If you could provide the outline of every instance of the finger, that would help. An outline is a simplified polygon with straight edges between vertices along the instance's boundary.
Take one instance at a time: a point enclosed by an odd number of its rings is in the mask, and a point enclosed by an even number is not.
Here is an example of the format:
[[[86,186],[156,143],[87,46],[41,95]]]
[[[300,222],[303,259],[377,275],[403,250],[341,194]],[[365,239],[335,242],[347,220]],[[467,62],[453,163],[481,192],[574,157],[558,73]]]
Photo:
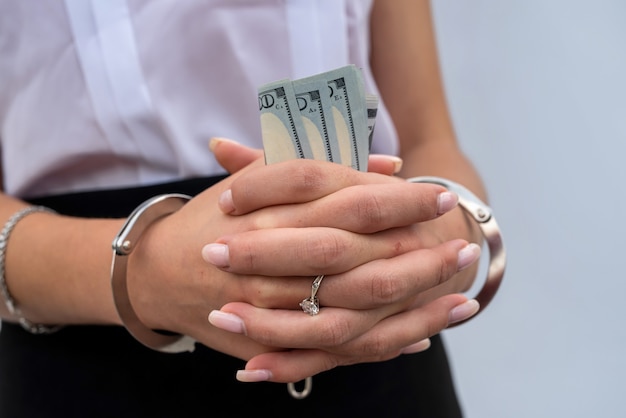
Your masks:
[[[269,165],[261,167],[244,174],[234,181],[229,192],[230,205],[221,206],[225,212],[235,215],[241,215],[264,207],[292,203],[306,202],[317,199],[349,186],[358,184],[391,183],[405,182],[396,177],[374,173],[364,173],[342,165],[329,162],[304,159],[299,159]]]
[[[325,276],[317,291],[317,295],[321,308],[333,307],[364,310],[387,306],[388,312],[396,313],[410,306],[418,307],[418,300],[424,292],[437,286],[452,278],[454,274],[477,261],[480,255],[480,247],[475,244],[466,245],[464,240],[454,240],[434,248],[415,251],[388,259],[376,260],[341,274]],[[248,276],[244,277],[247,289],[251,289],[244,301],[259,308],[278,309],[299,309],[300,302],[311,295],[314,274],[308,277],[280,277]]]
[[[252,359],[254,361],[246,363],[245,369],[237,371],[236,376],[237,380],[243,382],[255,382],[268,381],[280,383],[286,383],[297,382],[324,371],[330,370],[337,366],[341,365],[334,357],[321,350],[291,350],[282,352],[287,355],[273,356],[257,356]]]
[[[350,186],[331,194],[310,202],[292,205],[274,202],[279,206],[255,210],[253,217],[248,217],[255,229],[268,228],[303,227],[320,226],[337,228],[360,233],[371,233],[391,228],[400,227],[433,219],[453,209],[458,203],[458,195],[440,186],[432,184],[403,182],[391,184],[377,184]],[[221,198],[220,204],[223,208],[227,206],[233,207],[232,202],[228,203]],[[294,195],[291,200],[299,199]],[[230,194],[224,193],[222,198]]]
[[[236,172],[253,162],[263,157],[263,151],[258,149],[251,148],[226,138],[212,138],[209,143],[209,147],[219,164],[231,174]]]
[[[281,228],[250,231],[223,237],[216,242],[205,246],[202,250],[204,260],[226,271],[242,274],[256,274],[268,276],[304,276],[315,275],[321,272],[328,274],[343,272],[368,261],[397,254],[398,239],[402,239],[408,245],[412,238],[408,231],[386,231],[379,234],[361,235],[340,229],[318,227],[320,228]]]
[[[421,340],[402,349],[402,354],[413,354],[425,351],[430,348],[431,344],[431,342],[430,338],[426,338],[428,339]]]
[[[350,352],[359,352],[366,357],[375,361],[379,358],[383,361],[389,353],[397,355],[402,353],[408,347],[434,335],[438,334],[453,323],[468,319],[479,311],[479,306],[476,300],[469,300],[464,295],[456,294],[450,294],[439,298],[421,307],[405,311],[396,315],[388,316],[378,323],[367,332],[352,340],[342,348]]]
[[[432,302],[421,308],[405,312],[385,319],[359,337],[338,346],[265,353],[257,355],[247,362],[245,369],[251,376],[257,371],[265,371],[269,380],[276,382],[295,382],[341,365],[388,360],[402,354],[404,349],[442,331],[448,324],[451,311],[465,303],[467,299],[461,295],[448,295]],[[309,333],[303,336],[310,340],[330,330],[322,324],[321,314],[315,317],[304,318],[297,325]],[[245,381],[246,373],[238,373],[238,377]],[[248,336],[254,339],[253,333],[249,329]]]
[[[370,154],[368,161],[368,171],[391,176],[391,175],[396,174],[401,170],[403,164],[403,160],[398,157],[390,155],[378,154]]]
[[[432,335],[425,331],[438,332],[448,325],[450,310],[468,299],[462,295],[447,295],[422,306],[398,312],[392,307],[383,307],[375,309],[361,310],[327,307],[321,309],[319,314],[311,316],[300,310],[271,309],[259,308],[248,303],[234,302],[224,305],[219,312],[223,315],[232,315],[241,319],[246,336],[265,346],[289,348],[315,348],[340,354],[353,354],[353,350],[357,349],[369,356],[375,356],[391,348],[400,350],[409,345]],[[377,335],[393,337],[391,333],[381,334],[381,329],[369,335],[368,340],[353,344],[365,335],[378,328],[380,324],[396,317],[406,320],[410,317],[419,323],[399,332],[395,345],[385,341],[385,350],[381,349],[383,342],[374,342],[370,339]],[[360,346],[373,343],[380,347],[366,348]],[[218,322],[211,321],[212,325],[220,326]],[[411,338],[406,337],[410,329]],[[392,325],[397,322],[387,322]]]
[[[371,309],[386,306],[390,308],[397,304],[396,312],[411,305],[417,307],[423,292],[437,287],[451,279],[454,275],[477,261],[480,256],[480,247],[475,244],[468,244],[463,240],[454,240],[430,249],[423,249],[406,253],[396,257],[376,260],[353,269],[343,274],[326,276],[316,295],[322,309],[326,307],[343,307],[353,309]]]
[[[405,226],[434,219],[455,207],[458,202],[458,196],[444,188],[436,185],[423,183],[419,184],[403,182],[391,184],[375,184],[351,186],[306,204],[297,206],[285,205],[278,209],[274,227],[294,226],[301,227],[316,225],[338,228],[360,233],[372,233],[392,228]],[[411,187],[424,185],[428,187]]]

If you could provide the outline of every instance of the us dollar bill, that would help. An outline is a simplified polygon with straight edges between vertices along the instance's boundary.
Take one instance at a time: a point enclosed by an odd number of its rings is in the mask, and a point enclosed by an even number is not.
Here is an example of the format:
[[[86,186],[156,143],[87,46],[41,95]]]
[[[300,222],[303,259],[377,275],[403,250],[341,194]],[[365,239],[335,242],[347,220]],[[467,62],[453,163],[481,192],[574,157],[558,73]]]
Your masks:
[[[291,80],[281,80],[264,85],[259,88],[259,103],[262,136],[266,165],[295,158],[314,158],[312,151],[309,146],[304,126],[298,108]]]
[[[324,73],[330,89],[331,101],[333,108],[333,119],[335,124],[341,157],[341,163],[362,171],[367,171],[367,158],[369,154],[369,143],[367,127],[367,118],[364,87],[361,72],[355,66],[351,65]]]
[[[259,88],[259,104],[264,148],[267,164],[297,158],[311,158],[339,163],[362,171],[366,171],[378,104],[378,97],[365,94],[364,84],[360,70],[352,64],[298,80],[282,80],[266,84]]]
[[[341,162],[339,151],[337,136],[334,122],[332,119],[332,105],[330,100],[329,89],[326,80],[319,78],[313,78],[307,79],[294,80],[293,85],[295,94],[303,124],[305,128],[309,144],[312,150],[314,158],[320,160],[326,160],[332,162]]]

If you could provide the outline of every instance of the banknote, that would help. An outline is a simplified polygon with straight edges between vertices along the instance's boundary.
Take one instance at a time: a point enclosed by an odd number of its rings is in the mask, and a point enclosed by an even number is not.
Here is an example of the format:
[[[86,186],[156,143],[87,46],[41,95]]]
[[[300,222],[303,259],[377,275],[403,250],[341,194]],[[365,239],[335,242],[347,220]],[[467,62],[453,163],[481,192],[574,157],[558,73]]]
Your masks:
[[[266,85],[259,88],[259,104],[262,134],[266,165],[295,158],[314,158],[308,142],[305,129],[301,118],[291,80],[280,80]]]
[[[366,94],[362,75],[360,69],[353,65],[349,65],[298,80],[280,80],[263,85],[259,89],[259,105],[264,148],[267,164],[298,158],[310,158],[335,162],[366,172],[378,105],[378,98],[374,95]]]
[[[330,100],[329,89],[326,81],[322,78],[313,78],[311,79],[301,79],[293,81],[293,86],[300,113],[306,132],[310,148],[312,149],[314,158],[320,160],[326,160],[332,162],[341,162],[340,157],[336,132],[334,122],[331,118],[332,112],[332,104]]]
[[[367,122],[367,116],[364,87],[361,72],[355,66],[351,65],[332,70],[324,74],[330,89],[331,102],[333,106],[333,117],[335,124],[341,157],[341,163],[362,171],[367,171],[367,157],[369,153]]]

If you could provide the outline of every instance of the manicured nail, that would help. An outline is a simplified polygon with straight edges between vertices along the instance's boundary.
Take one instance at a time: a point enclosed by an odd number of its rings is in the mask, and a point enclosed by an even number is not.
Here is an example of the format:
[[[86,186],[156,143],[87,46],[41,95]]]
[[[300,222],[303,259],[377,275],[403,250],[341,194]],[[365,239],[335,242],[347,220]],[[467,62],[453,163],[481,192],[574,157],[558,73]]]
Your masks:
[[[218,243],[213,243],[205,245],[202,249],[202,256],[205,261],[218,267],[223,268],[229,267],[229,249],[227,245]]]
[[[214,326],[218,328],[229,332],[246,335],[246,330],[245,325],[242,319],[236,315],[230,313],[226,313],[218,310],[213,310],[208,317],[209,322]]]
[[[219,197],[218,201],[218,205],[223,212],[227,214],[232,212],[235,210],[234,201],[233,203],[232,193],[231,189],[224,191]]]
[[[466,268],[471,265],[478,260],[481,254],[481,247],[474,243],[470,243],[459,251],[458,254],[457,270],[460,271]]]
[[[431,345],[431,341],[427,338],[409,346],[404,348],[402,351],[402,354],[411,354],[421,352],[427,350]]]
[[[458,194],[448,191],[446,191],[439,194],[438,199],[438,215],[442,215],[442,214],[446,213],[456,207],[458,203]]]
[[[393,165],[393,173],[396,174],[401,170],[403,165],[403,161],[400,157],[392,155],[384,154],[375,154],[377,155],[372,155],[372,156],[389,160]]]
[[[399,157],[393,155],[383,154],[370,154],[370,158],[374,161],[379,161],[383,160],[387,163],[391,163],[393,166],[393,174],[397,174],[402,168],[403,164],[403,160]]]
[[[463,321],[475,315],[478,311],[480,306],[478,302],[474,299],[471,299],[453,308],[449,313],[449,325],[457,322]]]
[[[400,172],[403,166],[403,161],[401,158],[394,156],[390,156],[390,158],[392,161],[394,165],[394,168],[393,173],[396,174]]]
[[[216,146],[223,142],[228,142],[235,143],[237,142],[226,138],[216,137],[214,137],[210,139],[209,144],[209,149],[214,153]]]
[[[269,381],[272,377],[271,371],[267,370],[259,369],[261,370],[238,370],[236,374],[236,379],[241,382],[258,382]]]

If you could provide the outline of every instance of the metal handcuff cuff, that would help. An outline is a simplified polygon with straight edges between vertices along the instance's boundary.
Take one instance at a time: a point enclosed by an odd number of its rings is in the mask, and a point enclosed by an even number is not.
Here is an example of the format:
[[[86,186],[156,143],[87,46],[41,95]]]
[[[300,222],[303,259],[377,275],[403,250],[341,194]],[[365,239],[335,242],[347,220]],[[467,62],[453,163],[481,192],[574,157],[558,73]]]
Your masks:
[[[457,194],[459,199],[459,206],[470,215],[477,224],[487,244],[490,258],[487,272],[487,276],[482,287],[478,293],[474,298],[480,303],[479,311],[473,316],[463,321],[460,321],[450,325],[449,327],[457,326],[473,318],[484,309],[494,297],[501,283],[504,274],[506,263],[506,254],[502,238],[500,229],[493,215],[491,208],[469,190],[460,184],[444,178],[429,176],[408,178],[406,181],[413,183],[430,183],[440,185]]]
[[[166,334],[155,331],[145,326],[138,317],[131,304],[127,286],[127,266],[128,258],[145,229],[155,221],[180,209],[192,197],[182,194],[166,194],[157,196],[148,200],[136,208],[131,214],[113,241],[113,254],[111,270],[111,282],[114,301],[118,314],[123,324],[132,336],[146,346],[155,350],[169,353],[190,352],[194,351],[196,341],[188,336],[177,334]]]

